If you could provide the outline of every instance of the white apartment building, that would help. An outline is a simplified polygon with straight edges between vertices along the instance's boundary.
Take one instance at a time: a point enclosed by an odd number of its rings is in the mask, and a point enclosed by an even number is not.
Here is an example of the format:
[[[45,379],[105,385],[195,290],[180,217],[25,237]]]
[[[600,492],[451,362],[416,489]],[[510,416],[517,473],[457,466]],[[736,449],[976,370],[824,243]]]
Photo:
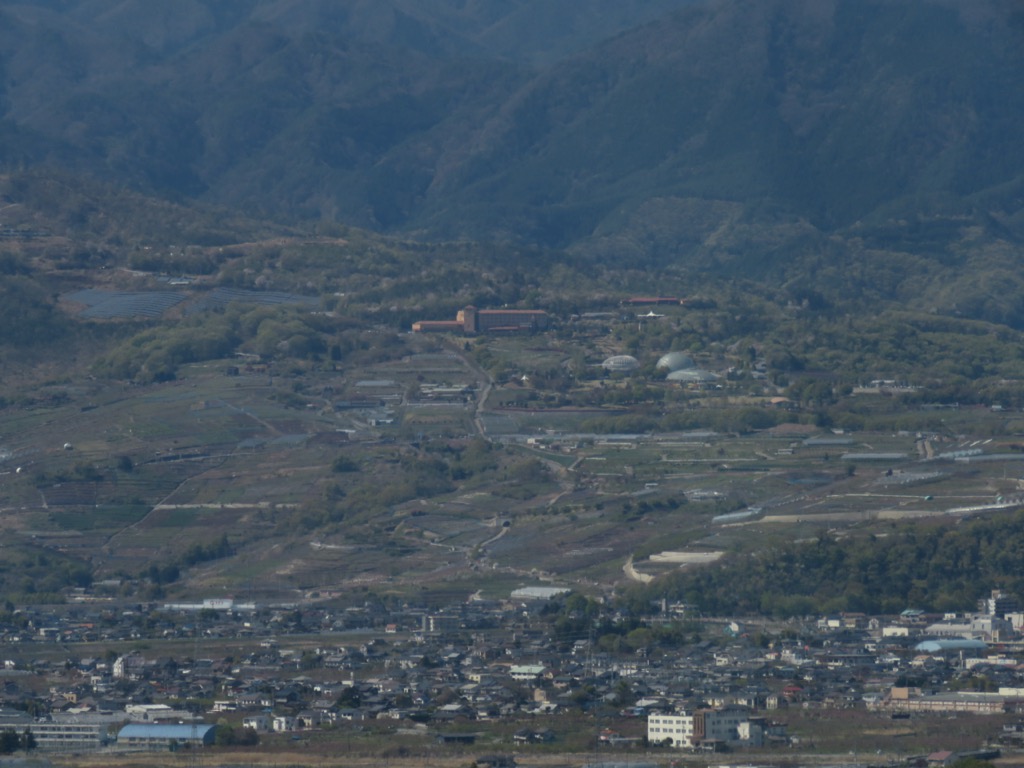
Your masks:
[[[703,709],[688,713],[668,715],[664,714],[652,714],[648,719],[648,741],[653,744],[663,743],[680,748],[691,748],[712,745],[717,742],[725,744],[748,743],[752,734],[760,735],[760,729],[750,727],[750,717],[747,710],[734,707],[726,707],[721,709]]]
[[[693,740],[693,715],[685,714],[653,714],[648,717],[648,726],[647,733],[649,743],[654,744],[666,743],[672,746],[685,747],[692,746]]]

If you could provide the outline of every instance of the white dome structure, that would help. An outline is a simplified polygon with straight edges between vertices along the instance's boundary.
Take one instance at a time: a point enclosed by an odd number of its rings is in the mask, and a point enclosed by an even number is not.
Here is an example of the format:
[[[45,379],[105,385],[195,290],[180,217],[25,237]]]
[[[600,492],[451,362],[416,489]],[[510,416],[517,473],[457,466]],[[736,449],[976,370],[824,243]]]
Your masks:
[[[694,368],[689,369],[678,370],[668,373],[666,380],[687,383],[702,383],[714,381],[720,378],[717,374],[707,371]]]
[[[630,372],[639,369],[639,362],[635,357],[628,355],[615,355],[604,360],[601,365],[604,369],[614,372]]]
[[[675,371],[696,368],[695,363],[691,357],[685,353],[680,351],[674,351],[664,355],[656,362],[656,370],[664,370]]]

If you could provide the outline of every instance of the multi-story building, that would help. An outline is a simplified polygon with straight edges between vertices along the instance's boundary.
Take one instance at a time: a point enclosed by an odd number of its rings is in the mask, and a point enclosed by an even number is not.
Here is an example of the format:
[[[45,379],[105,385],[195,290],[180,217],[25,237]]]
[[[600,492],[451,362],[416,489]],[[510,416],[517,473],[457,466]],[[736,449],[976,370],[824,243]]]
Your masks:
[[[973,639],[989,642],[997,642],[1011,638],[1016,634],[1011,622],[993,615],[981,614],[972,614],[965,616],[952,616],[941,621],[928,625],[925,630],[925,634],[938,638],[960,638]]]
[[[762,733],[762,728],[750,728],[751,718],[747,710],[736,707],[725,707],[720,709],[700,709],[691,713],[673,714],[652,714],[648,719],[648,740],[653,744],[663,743],[672,746],[683,748],[712,747],[717,744],[723,745],[749,743]]]
[[[894,712],[925,712],[987,714],[1001,714],[1015,710],[1021,700],[1012,690],[1008,692],[950,692],[924,696],[919,689],[904,687],[893,687],[888,695],[874,705],[880,709],[887,709]]]
[[[119,727],[125,720],[125,714],[105,714],[85,713],[77,715],[67,715],[58,713],[43,719],[36,720],[24,728],[31,732],[39,749],[49,751],[83,751],[100,749],[114,740],[109,729]]]
[[[1006,618],[1007,613],[1012,613],[1020,610],[1020,605],[1016,598],[1000,590],[996,589],[991,592],[990,597],[979,600],[978,611],[989,616],[1001,618]]]
[[[542,310],[488,309],[479,309],[473,306],[468,306],[458,312],[455,321],[436,321],[426,320],[414,322],[411,329],[415,332],[461,332],[468,335],[533,332],[547,328],[548,324],[548,314]]]
[[[482,310],[472,306],[468,306],[457,313],[457,321],[462,324],[464,332],[468,334],[483,333],[517,332],[541,330],[547,327],[548,318],[547,313],[542,310],[516,310],[510,309]]]
[[[693,718],[691,714],[659,714],[651,714],[648,718],[648,741],[652,744],[666,744],[672,746],[684,747],[693,746]]]

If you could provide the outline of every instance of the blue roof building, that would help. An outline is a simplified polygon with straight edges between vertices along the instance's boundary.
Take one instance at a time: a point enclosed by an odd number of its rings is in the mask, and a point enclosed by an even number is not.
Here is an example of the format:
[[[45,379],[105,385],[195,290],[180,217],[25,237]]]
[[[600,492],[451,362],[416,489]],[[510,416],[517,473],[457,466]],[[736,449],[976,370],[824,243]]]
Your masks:
[[[926,653],[957,653],[969,651],[983,651],[988,647],[986,643],[980,640],[962,639],[955,639],[944,639],[926,640],[919,643],[915,646],[915,650]]]
[[[167,749],[177,745],[193,744],[201,746],[213,746],[216,726],[208,724],[154,724],[132,723],[123,727],[118,733],[117,741],[119,747],[136,747],[154,749]]]

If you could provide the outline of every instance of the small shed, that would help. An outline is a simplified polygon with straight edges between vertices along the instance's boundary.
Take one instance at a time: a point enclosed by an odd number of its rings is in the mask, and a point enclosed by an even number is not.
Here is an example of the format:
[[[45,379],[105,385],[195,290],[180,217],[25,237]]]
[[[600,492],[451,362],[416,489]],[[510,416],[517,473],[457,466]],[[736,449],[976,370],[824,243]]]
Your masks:
[[[471,745],[475,743],[476,738],[476,734],[472,733],[440,733],[436,735],[436,741],[440,744],[464,744]]]

